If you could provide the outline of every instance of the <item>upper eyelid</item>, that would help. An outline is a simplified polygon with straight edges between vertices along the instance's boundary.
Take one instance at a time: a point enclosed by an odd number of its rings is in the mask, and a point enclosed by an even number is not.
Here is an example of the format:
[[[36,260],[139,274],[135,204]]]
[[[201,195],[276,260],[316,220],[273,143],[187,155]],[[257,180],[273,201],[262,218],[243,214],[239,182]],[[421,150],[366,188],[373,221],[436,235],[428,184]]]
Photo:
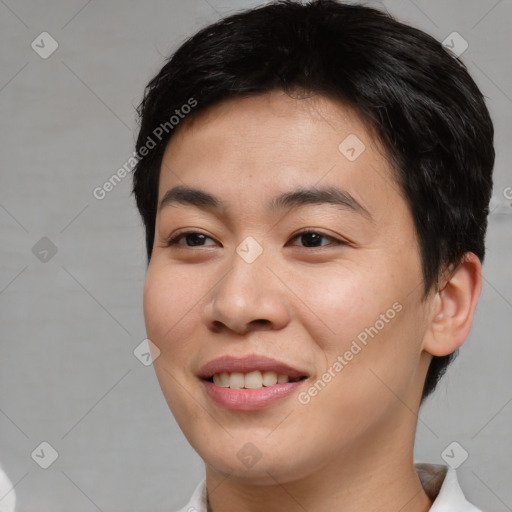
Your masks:
[[[189,230],[185,231],[179,232],[167,238],[166,237],[165,244],[169,244],[174,241],[174,245],[177,245],[176,241],[182,237],[188,234],[197,234],[204,235],[205,237],[217,242],[214,238],[200,231],[193,230]]]

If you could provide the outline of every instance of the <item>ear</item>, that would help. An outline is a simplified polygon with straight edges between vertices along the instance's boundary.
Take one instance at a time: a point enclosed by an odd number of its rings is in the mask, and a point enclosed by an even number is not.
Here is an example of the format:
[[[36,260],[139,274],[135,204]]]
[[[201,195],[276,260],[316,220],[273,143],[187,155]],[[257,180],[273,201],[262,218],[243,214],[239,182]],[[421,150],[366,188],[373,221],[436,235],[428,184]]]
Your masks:
[[[443,356],[452,353],[464,343],[470,331],[475,310],[480,294],[482,286],[482,268],[480,260],[474,253],[469,252],[464,254],[462,261],[444,277],[439,284],[439,289],[430,300],[432,305],[430,313],[429,322],[423,343],[423,349],[428,353],[434,356]]]

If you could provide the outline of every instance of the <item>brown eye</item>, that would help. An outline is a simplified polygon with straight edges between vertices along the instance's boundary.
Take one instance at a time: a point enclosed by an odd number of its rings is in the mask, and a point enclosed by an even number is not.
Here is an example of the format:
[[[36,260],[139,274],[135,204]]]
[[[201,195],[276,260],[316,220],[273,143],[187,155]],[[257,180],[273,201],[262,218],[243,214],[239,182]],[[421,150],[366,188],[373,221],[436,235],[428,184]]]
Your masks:
[[[295,235],[292,239],[300,239],[303,244],[303,247],[309,248],[313,248],[322,247],[329,245],[333,245],[332,241],[335,245],[344,244],[344,242],[333,237],[329,236],[317,231],[311,230],[305,230]],[[322,240],[328,240],[332,243],[322,243]]]
[[[205,240],[214,240],[207,236],[202,233],[196,232],[183,232],[168,240],[166,243],[167,246],[179,245],[189,247],[203,246],[208,244],[204,244]],[[185,240],[185,244],[178,243],[183,239]]]

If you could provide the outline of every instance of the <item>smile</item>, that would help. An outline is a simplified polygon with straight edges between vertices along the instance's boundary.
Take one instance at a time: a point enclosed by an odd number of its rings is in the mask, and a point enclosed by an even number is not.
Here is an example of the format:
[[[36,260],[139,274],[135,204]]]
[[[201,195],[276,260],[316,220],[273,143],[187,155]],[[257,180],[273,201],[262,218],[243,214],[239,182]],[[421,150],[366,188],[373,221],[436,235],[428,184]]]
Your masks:
[[[266,371],[262,372],[257,370],[246,373],[236,372],[230,373],[224,372],[215,374],[208,380],[221,387],[235,389],[256,389],[273,386],[277,384],[282,384],[290,382],[295,382],[303,379],[306,377],[299,377],[292,380],[287,374],[279,374],[273,371]]]
[[[213,360],[202,367],[198,375],[208,400],[225,409],[236,411],[252,411],[264,409],[294,392],[309,376],[305,371],[299,370],[283,362],[263,356],[251,355],[241,358],[236,358],[232,356],[224,356]]]

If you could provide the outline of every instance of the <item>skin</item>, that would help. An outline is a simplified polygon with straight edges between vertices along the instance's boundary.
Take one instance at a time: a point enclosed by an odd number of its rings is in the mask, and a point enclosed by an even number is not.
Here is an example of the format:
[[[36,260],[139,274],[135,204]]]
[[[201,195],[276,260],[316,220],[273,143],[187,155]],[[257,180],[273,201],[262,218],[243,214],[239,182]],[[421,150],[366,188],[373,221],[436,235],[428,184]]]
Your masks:
[[[215,512],[301,510],[427,511],[431,505],[413,467],[413,446],[421,393],[431,355],[449,354],[462,344],[468,334],[481,286],[481,267],[477,256],[467,252],[462,263],[440,278],[439,288],[424,298],[420,255],[411,213],[396,183],[385,153],[372,133],[351,109],[322,95],[296,100],[278,90],[255,97],[226,100],[183,122],[168,145],[162,163],[158,200],[176,184],[197,187],[219,197],[227,206],[215,214],[190,205],[172,203],[157,212],[153,254],[148,269],[144,293],[144,311],[148,336],[161,352],[153,364],[165,398],[186,438],[205,462],[210,509]],[[308,390],[349,347],[354,339],[397,302],[403,307],[308,404],[299,403],[297,392],[258,412],[227,411],[210,400],[197,376],[202,364],[222,355],[265,354],[307,371],[309,377],[298,390]],[[371,220],[356,212],[326,204],[309,205],[272,214],[265,207],[270,198],[298,187],[334,186],[347,191],[371,213]],[[235,250],[248,235],[256,239],[264,251],[253,263],[246,263]],[[366,149],[352,162],[337,147],[350,134],[356,134]],[[262,454],[258,462],[248,469],[236,454],[249,441]],[[176,245],[166,246],[166,240],[181,230],[207,235],[198,243],[185,237]],[[295,236],[304,227],[324,235],[317,247],[307,246],[319,238]]]

